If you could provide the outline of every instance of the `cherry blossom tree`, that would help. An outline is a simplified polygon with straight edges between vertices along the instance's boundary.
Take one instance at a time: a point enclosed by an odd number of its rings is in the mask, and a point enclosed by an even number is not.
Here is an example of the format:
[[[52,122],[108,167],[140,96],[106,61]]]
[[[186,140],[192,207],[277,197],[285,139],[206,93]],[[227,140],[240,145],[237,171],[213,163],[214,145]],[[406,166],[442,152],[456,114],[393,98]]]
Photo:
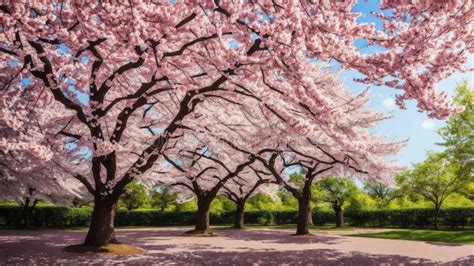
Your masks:
[[[0,200],[19,203],[23,208],[23,219],[25,227],[30,227],[31,216],[38,202],[50,203],[58,205],[70,205],[74,198],[82,199],[87,198],[79,183],[71,183],[70,176],[62,173],[60,169],[54,167],[46,169],[33,169],[25,167],[23,171],[18,172],[14,172],[9,168],[4,167],[0,171]],[[1,158],[4,159],[3,155]]]
[[[188,233],[197,234],[204,234],[208,233],[210,224],[209,217],[209,211],[211,203],[220,192],[221,194],[225,184],[229,181],[236,178],[240,179],[239,175],[256,160],[255,156],[239,153],[230,153],[228,145],[226,149],[217,149],[210,143],[202,142],[198,137],[194,136],[194,141],[185,138],[188,143],[194,144],[191,149],[181,148],[178,152],[176,158],[165,157],[175,171],[170,171],[167,178],[161,180],[172,186],[179,186],[182,188],[180,195],[185,197],[191,193],[197,200],[198,208],[195,229]]]
[[[297,234],[309,234],[308,227],[310,219],[311,188],[315,180],[323,175],[336,174],[343,176],[355,176],[372,181],[389,183],[393,174],[402,169],[383,159],[398,152],[406,141],[393,142],[368,131],[387,116],[366,108],[368,90],[354,96],[344,88],[342,81],[333,73],[321,70],[318,64],[307,63],[305,67],[312,70],[314,76],[308,80],[312,86],[304,91],[290,90],[284,94],[277,93],[271,94],[275,103],[266,109],[256,96],[250,100],[229,102],[224,97],[206,101],[195,110],[201,115],[196,121],[208,122],[204,128],[189,128],[193,140],[181,141],[174,147],[181,150],[172,153],[181,155],[179,162],[185,162],[190,169],[186,169],[170,160],[177,170],[183,172],[183,178],[170,180],[190,189],[200,191],[206,186],[205,191],[212,190],[211,201],[228,182],[243,179],[244,168],[239,174],[224,168],[237,169],[243,163],[249,169],[259,169],[250,180],[254,182],[261,171],[270,171],[277,182],[293,194],[299,201],[299,218]],[[286,176],[287,170],[293,166],[305,170],[304,182],[290,182]],[[225,112],[212,112],[211,106],[227,105]],[[319,98],[325,98],[326,104],[310,107],[310,103],[318,102]],[[214,172],[221,168],[225,169],[220,175]],[[205,164],[198,164],[198,160],[205,160]],[[275,87],[281,85],[275,81]],[[169,176],[176,177],[177,172]],[[184,150],[189,156],[182,154]],[[266,170],[260,166],[262,163]]]
[[[39,98],[38,91],[23,89],[18,85],[8,91],[2,90],[0,94],[2,101],[0,104],[0,114],[2,118],[0,121],[0,147],[2,151],[1,157],[4,157],[1,166],[14,172],[21,169],[12,168],[18,160],[15,156],[16,153],[23,155],[22,161],[30,167],[34,167],[51,161],[54,153],[50,146],[46,137],[43,133],[43,128],[54,126],[55,122],[63,116],[58,116],[54,113],[42,112],[42,108],[45,108],[49,103]],[[19,94],[23,95],[20,98]]]
[[[367,181],[374,182],[390,183],[394,175],[403,169],[386,160],[386,156],[394,155],[405,145],[406,141],[392,141],[372,133],[368,129],[375,127],[378,122],[387,118],[384,114],[365,108],[368,102],[367,91],[355,96],[344,88],[342,81],[332,72],[312,69],[313,76],[310,80],[313,87],[302,92],[290,91],[279,101],[275,98],[278,105],[270,111],[255,106],[259,104],[248,104],[244,110],[251,115],[241,115],[233,119],[227,113],[227,121],[215,118],[224,127],[229,128],[224,135],[224,129],[220,129],[219,134],[221,140],[239,152],[257,157],[257,161],[263,164],[271,173],[279,184],[292,193],[299,202],[299,214],[297,235],[309,234],[308,226],[311,220],[311,187],[318,178],[332,174],[347,177],[355,176]],[[304,170],[304,180],[300,182],[291,182],[288,177],[288,171],[292,168]],[[326,104],[310,107],[310,103],[318,102],[319,97],[326,99]],[[299,109],[292,103],[287,99],[295,99],[298,103]],[[318,65],[306,65],[307,68],[318,68]],[[217,124],[212,128],[218,128]]]
[[[456,110],[446,100],[446,95],[435,92],[433,84],[456,71],[463,71],[468,52],[472,52],[472,28],[466,27],[473,12],[469,3],[454,0],[414,5],[410,1],[381,2],[381,9],[393,9],[392,15],[375,14],[383,23],[383,29],[378,29],[372,24],[359,24],[356,20],[359,15],[350,11],[356,1],[340,2],[260,1],[251,2],[191,1],[166,2],[132,1],[114,4],[94,1],[26,1],[22,0],[1,4],[0,86],[4,91],[26,79],[32,80],[36,90],[45,91],[40,97],[49,97],[62,106],[62,111],[46,108],[64,116],[56,127],[50,127],[46,134],[58,136],[50,140],[53,151],[64,149],[64,143],[72,141],[71,154],[61,165],[86,187],[95,199],[91,225],[85,243],[98,246],[115,240],[113,223],[115,206],[126,185],[135,179],[153,183],[159,174],[152,174],[157,161],[170,140],[181,135],[190,125],[181,122],[190,116],[198,105],[209,98],[222,97],[235,102],[235,95],[259,98],[266,112],[282,115],[277,109],[282,100],[274,101],[275,93],[283,94],[286,102],[293,104],[304,113],[317,112],[331,105],[326,95],[317,90],[312,82],[314,67],[307,67],[308,59],[339,63],[342,68],[358,71],[366,76],[359,82],[387,85],[402,92],[397,102],[401,107],[406,99],[418,100],[418,108],[433,117],[441,118]],[[382,46],[386,50],[364,56],[354,42],[361,39],[372,45]],[[308,89],[318,101],[302,103],[297,99]],[[300,132],[307,126],[297,125]],[[295,119],[287,122],[295,127]],[[289,91],[294,91],[293,96],[285,95]]]
[[[73,198],[85,198],[84,194],[79,183],[68,179],[72,176],[63,170],[57,160],[52,157],[61,153],[63,157],[67,156],[68,150],[54,150],[49,141],[50,136],[44,134],[44,129],[48,127],[56,127],[56,123],[64,117],[54,112],[44,112],[46,105],[53,110],[54,105],[37,96],[42,93],[29,88],[22,88],[18,86],[7,91],[0,91],[2,101],[0,105],[0,115],[4,118],[0,120],[0,145],[1,149],[0,156],[0,200],[18,202],[23,207],[24,225],[29,227],[31,214],[39,201],[58,204],[69,204]]]
[[[371,181],[390,183],[393,175],[403,169],[390,164],[384,160],[385,157],[396,153],[404,146],[404,142],[390,142],[367,132],[359,132],[348,139],[352,139],[353,143],[348,142],[344,143],[337,139],[325,138],[323,134],[319,135],[317,139],[308,136],[306,141],[289,142],[284,146],[264,153],[258,158],[264,158],[263,162],[276,178],[277,182],[290,192],[298,200],[299,210],[297,229],[297,235],[309,234],[308,226],[311,220],[311,211],[310,207],[311,197],[311,187],[316,180],[327,175],[354,176]],[[285,172],[292,167],[304,170],[304,182],[289,182]],[[360,125],[355,124],[351,127],[354,129]]]
[[[233,227],[237,229],[244,229],[244,216],[245,204],[250,197],[258,193],[271,194],[269,195],[275,194],[275,188],[269,185],[274,182],[272,175],[268,172],[263,171],[250,166],[249,165],[250,170],[246,170],[223,186],[223,193],[232,201],[236,204],[236,209]]]

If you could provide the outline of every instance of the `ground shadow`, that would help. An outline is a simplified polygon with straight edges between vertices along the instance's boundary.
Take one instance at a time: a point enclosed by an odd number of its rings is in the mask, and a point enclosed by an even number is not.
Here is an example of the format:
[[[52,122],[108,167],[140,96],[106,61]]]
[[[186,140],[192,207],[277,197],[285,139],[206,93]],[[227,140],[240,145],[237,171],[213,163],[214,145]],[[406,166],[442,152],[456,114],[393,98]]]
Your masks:
[[[297,236],[293,235],[293,232],[285,230],[226,230],[222,235],[229,238],[243,240],[249,240],[262,241],[270,243],[305,244],[318,243],[331,244],[335,244],[343,242],[344,238],[336,236],[324,236],[320,235],[302,236]]]
[[[136,256],[119,256],[95,254],[78,254],[63,252],[62,248],[67,245],[81,243],[86,234],[81,231],[53,230],[41,231],[26,231],[0,230],[0,264],[40,264],[106,264],[122,263],[137,264],[172,264],[235,265],[271,265],[276,264],[299,265],[313,264],[320,265],[381,265],[419,264],[432,265],[439,264],[430,260],[394,255],[376,255],[357,252],[345,253],[331,249],[310,249],[294,251],[283,251],[267,250],[253,251],[251,245],[248,250],[236,251],[225,251],[214,247],[210,250],[203,245],[190,243],[184,247],[185,252],[168,252],[167,249],[182,248],[164,241],[162,245],[150,243],[150,239],[159,238],[163,240],[167,238],[185,237],[183,233],[185,229],[166,229],[162,230],[120,230],[116,233],[122,242],[150,250],[147,254]],[[325,241],[329,243],[345,238],[339,237],[335,240],[328,236],[329,240],[324,240],[327,236],[311,238],[301,238],[290,236],[287,231],[251,230],[228,230],[222,236],[232,239],[285,243],[322,243],[309,241]],[[474,255],[447,263],[451,265],[472,265],[474,261]]]
[[[425,241],[426,243],[437,246],[461,246],[466,244],[458,243],[453,243],[441,242],[429,241]]]

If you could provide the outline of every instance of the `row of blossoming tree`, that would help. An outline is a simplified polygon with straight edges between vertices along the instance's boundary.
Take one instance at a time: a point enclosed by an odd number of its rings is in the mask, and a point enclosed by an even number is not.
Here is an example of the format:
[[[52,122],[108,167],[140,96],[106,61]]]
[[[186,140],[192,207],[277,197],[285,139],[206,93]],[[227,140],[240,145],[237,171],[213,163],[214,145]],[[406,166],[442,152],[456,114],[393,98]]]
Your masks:
[[[404,100],[415,99],[420,110],[435,118],[444,118],[458,109],[450,105],[445,94],[435,91],[434,84],[456,71],[463,71],[469,53],[473,51],[473,27],[469,27],[473,12],[470,1],[430,1],[414,4],[409,1],[382,1],[379,8],[392,11],[372,15],[381,22],[381,27],[356,22],[359,14],[350,11],[357,1],[175,1],[123,1],[83,1],[11,1],[0,5],[0,37],[1,149],[2,191],[15,197],[32,189],[43,199],[72,195],[86,197],[86,193],[93,197],[94,209],[85,244],[100,245],[115,241],[114,218],[117,203],[127,184],[135,180],[150,186],[163,183],[182,188],[182,196],[196,195],[199,207],[196,231],[206,231],[209,226],[208,212],[210,203],[218,193],[227,193],[238,202],[242,202],[263,183],[276,183],[286,188],[299,200],[298,234],[307,234],[311,184],[323,174],[354,175],[373,181],[387,182],[399,168],[384,158],[397,152],[405,143],[391,141],[368,131],[387,116],[366,108],[368,90],[356,95],[350,94],[336,74],[324,68],[324,63],[334,63],[343,69],[357,71],[365,77],[357,82],[384,86],[398,90],[397,104],[404,109]],[[303,187],[297,187],[286,179],[286,170],[298,166],[306,171]],[[371,54],[362,54],[356,44],[361,40],[382,50]]]

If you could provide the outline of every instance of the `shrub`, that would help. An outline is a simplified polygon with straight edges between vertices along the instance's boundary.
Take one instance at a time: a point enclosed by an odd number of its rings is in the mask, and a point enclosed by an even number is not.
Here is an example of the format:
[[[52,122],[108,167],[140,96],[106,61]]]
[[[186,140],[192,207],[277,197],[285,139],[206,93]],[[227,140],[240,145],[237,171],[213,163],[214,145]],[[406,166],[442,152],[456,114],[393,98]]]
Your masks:
[[[418,209],[376,210],[358,210],[345,212],[345,218],[348,225],[358,226],[394,227],[409,228],[425,228],[433,225],[433,209],[424,208]],[[115,226],[158,226],[193,225],[196,219],[195,211],[169,212],[164,212],[154,209],[139,209],[130,211],[122,209],[116,213]],[[38,206],[33,213],[32,226],[43,227],[81,227],[88,226],[92,212],[91,208],[74,208],[47,206]],[[245,224],[279,225],[296,223],[298,212],[293,210],[285,210],[283,211],[253,211],[245,212]],[[474,207],[464,207],[462,208],[450,208],[442,209],[440,215],[440,226],[447,228],[461,228],[474,225]],[[21,206],[0,205],[0,225],[7,226],[22,226],[23,210]],[[313,214],[313,223],[317,225],[332,224],[335,220],[333,211],[315,210]],[[214,213],[210,212],[210,219],[212,225],[233,224],[234,212],[224,212]]]
[[[348,224],[356,226],[396,227],[407,228],[424,228],[433,226],[434,220],[434,209],[428,208],[417,208],[415,209],[378,210],[362,211],[362,210],[354,212],[349,211],[345,213],[345,217]],[[474,223],[474,208],[470,207],[459,207],[457,208],[446,208],[440,210],[440,226],[446,228],[463,228],[466,226],[472,226]]]
[[[271,225],[275,224],[275,218],[272,212],[266,211],[259,211],[258,214],[257,223],[263,225]]]

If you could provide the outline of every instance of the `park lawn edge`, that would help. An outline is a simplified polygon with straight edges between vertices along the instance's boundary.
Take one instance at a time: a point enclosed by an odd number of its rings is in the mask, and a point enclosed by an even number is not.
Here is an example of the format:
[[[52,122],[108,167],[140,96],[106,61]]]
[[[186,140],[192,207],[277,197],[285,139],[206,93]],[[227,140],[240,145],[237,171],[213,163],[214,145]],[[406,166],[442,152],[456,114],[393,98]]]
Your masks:
[[[391,239],[402,240],[415,241],[436,242],[440,243],[461,244],[465,244],[474,245],[474,230],[471,229],[467,230],[429,230],[407,229],[397,229],[383,232],[373,233],[349,234],[344,236],[357,237],[373,238],[384,239]]]

